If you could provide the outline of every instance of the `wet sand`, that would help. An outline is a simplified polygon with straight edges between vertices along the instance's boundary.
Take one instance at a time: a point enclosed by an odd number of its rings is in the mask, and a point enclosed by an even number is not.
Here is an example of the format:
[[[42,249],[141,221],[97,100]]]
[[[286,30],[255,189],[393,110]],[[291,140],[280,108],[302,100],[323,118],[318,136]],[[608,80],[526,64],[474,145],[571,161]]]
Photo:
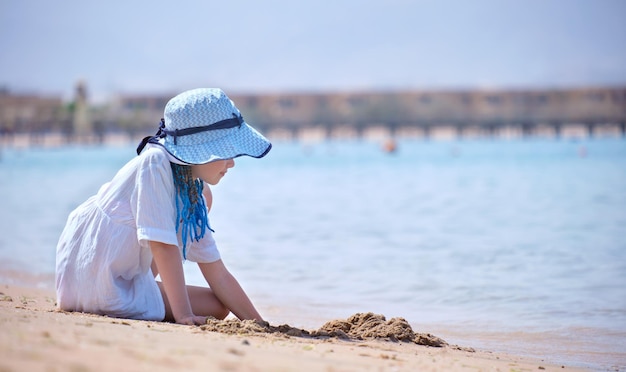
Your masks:
[[[53,290],[4,281],[0,287],[0,371],[79,371],[140,370],[163,371],[169,370],[206,371],[410,371],[479,371],[483,370],[506,371],[577,371],[582,370],[568,366],[551,365],[539,360],[475,349],[462,345],[451,345],[437,336],[416,331],[402,318],[386,319],[383,314],[359,313],[345,319],[330,320],[316,330],[306,330],[284,325],[275,325],[264,322],[243,322],[229,318],[224,321],[210,320],[203,326],[186,326],[168,323],[118,319],[89,314],[57,311]]]

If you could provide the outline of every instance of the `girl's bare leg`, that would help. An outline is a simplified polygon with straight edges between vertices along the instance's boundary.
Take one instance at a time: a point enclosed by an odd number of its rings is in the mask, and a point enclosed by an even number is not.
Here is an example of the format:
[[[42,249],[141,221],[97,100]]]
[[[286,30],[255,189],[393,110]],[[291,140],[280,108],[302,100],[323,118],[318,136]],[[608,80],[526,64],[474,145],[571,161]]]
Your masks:
[[[197,316],[211,316],[220,319],[224,319],[230,312],[215,295],[210,288],[186,285],[187,290],[193,313]],[[156,281],[159,287],[165,304],[165,321],[173,322],[174,320],[173,314],[163,287],[162,282]]]

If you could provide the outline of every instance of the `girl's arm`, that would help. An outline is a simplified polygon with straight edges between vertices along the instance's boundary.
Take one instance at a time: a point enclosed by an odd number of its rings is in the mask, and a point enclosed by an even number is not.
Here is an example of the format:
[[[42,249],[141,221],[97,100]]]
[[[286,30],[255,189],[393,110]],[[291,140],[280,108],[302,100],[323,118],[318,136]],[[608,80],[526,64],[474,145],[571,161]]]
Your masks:
[[[198,263],[202,273],[213,292],[220,301],[236,316],[242,320],[255,320],[262,321],[262,318],[238,282],[225,266],[221,260],[211,263]]]
[[[202,324],[206,322],[206,317],[196,316],[193,314],[185,282],[181,256],[178,247],[154,241],[150,241],[150,247],[154,258],[153,265],[155,265],[162,282],[166,297],[165,301],[169,303],[174,319],[177,323],[191,325],[198,324]]]
[[[262,318],[238,282],[226,268],[222,260],[211,263],[197,263],[200,269],[211,289],[218,299],[236,316],[242,320],[248,319],[253,320],[263,320]],[[205,182],[203,192],[208,213],[210,211],[213,199],[211,190],[209,185]]]

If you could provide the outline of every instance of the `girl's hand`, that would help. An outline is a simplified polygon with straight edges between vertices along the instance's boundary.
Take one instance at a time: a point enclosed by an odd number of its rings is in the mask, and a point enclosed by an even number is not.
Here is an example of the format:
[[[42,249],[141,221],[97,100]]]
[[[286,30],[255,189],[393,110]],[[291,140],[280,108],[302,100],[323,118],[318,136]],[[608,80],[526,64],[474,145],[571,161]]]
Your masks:
[[[180,319],[176,319],[176,323],[180,324],[189,325],[201,325],[206,324],[207,320],[207,317],[203,316],[199,316],[191,315],[192,316],[187,316]]]

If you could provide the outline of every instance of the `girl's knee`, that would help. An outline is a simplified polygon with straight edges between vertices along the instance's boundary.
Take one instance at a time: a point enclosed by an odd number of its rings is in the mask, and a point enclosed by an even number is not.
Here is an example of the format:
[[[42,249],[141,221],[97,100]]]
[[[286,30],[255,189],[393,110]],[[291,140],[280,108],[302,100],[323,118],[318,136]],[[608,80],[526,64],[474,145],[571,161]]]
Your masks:
[[[210,288],[202,287],[188,286],[189,297],[192,307],[192,309],[195,315],[210,316],[222,320],[229,315],[230,311],[217,297]]]
[[[216,311],[215,315],[212,315],[217,319],[222,320],[226,318],[229,315],[230,311],[229,309],[220,302],[220,305]]]

